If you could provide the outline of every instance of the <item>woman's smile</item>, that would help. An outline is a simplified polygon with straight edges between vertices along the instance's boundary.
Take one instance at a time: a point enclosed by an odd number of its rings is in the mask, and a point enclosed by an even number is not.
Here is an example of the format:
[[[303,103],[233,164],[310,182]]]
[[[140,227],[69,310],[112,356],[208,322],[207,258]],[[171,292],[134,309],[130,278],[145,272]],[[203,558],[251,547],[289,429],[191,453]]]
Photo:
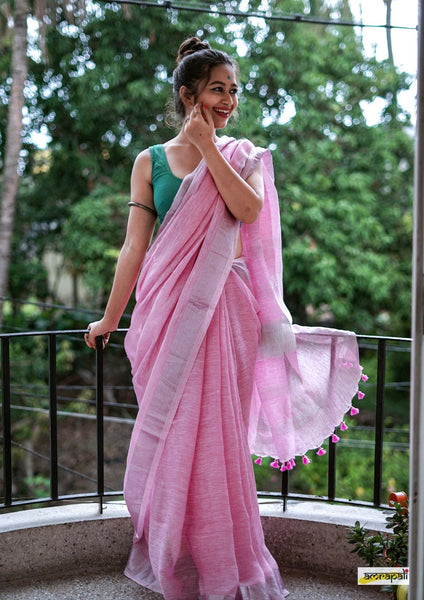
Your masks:
[[[220,116],[226,119],[228,119],[231,113],[229,109],[225,109],[214,107],[212,110]]]

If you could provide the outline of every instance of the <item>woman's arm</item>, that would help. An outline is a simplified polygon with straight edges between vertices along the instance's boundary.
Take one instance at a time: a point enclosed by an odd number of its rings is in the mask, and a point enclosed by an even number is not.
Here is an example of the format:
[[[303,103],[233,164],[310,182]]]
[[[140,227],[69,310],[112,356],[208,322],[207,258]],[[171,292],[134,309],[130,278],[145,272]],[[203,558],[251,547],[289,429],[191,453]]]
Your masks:
[[[110,332],[116,329],[136,283],[144,258],[150,243],[154,228],[156,218],[152,213],[136,206],[131,206],[128,221],[125,240],[119,255],[111,291],[103,318],[98,321],[89,324],[88,328],[89,332],[85,334],[86,345],[95,349],[95,337],[104,335],[104,344],[108,341]],[[145,205],[154,208],[151,181],[151,164],[149,152],[144,150],[137,158],[134,164],[131,180],[131,200]]]
[[[262,208],[264,199],[264,188],[262,168],[260,163],[250,176],[245,180],[237,174],[218,149],[214,141],[214,131],[212,118],[208,110],[199,103],[194,108],[189,119],[185,124],[185,131],[191,142],[197,147],[206,163],[221,196],[230,211],[237,220],[250,224],[256,220]]]
[[[219,192],[227,207],[236,219],[245,223],[253,223],[258,217],[263,205],[264,199],[264,189],[262,167],[260,163],[255,169],[249,177],[245,180],[236,172],[226,160],[218,149],[215,144],[211,144],[203,153],[203,157],[214,180]]]

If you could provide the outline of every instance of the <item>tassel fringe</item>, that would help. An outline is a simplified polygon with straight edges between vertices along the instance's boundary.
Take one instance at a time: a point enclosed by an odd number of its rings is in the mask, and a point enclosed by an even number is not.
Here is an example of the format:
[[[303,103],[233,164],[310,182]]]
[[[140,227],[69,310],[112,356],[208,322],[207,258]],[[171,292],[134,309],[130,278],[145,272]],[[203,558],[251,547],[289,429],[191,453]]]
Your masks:
[[[278,459],[274,458],[270,465],[273,468],[278,469],[282,472],[292,470],[296,465],[295,459],[293,458],[280,464]],[[351,406],[350,409],[350,416],[355,416],[360,412],[357,407]],[[317,456],[323,456],[328,452],[321,446],[316,451]],[[340,441],[340,437],[334,432],[331,436],[332,443],[336,443]],[[348,426],[343,419],[339,426],[341,432],[346,431]],[[302,457],[302,463],[305,465],[309,464],[311,461],[305,453]],[[359,390],[356,392],[358,400],[362,400],[365,396],[365,393]],[[253,461],[258,465],[262,465],[262,457],[260,456]],[[361,374],[361,380],[364,382],[368,381],[369,377],[365,374]],[[346,361],[343,365],[348,368],[353,367],[353,363]]]

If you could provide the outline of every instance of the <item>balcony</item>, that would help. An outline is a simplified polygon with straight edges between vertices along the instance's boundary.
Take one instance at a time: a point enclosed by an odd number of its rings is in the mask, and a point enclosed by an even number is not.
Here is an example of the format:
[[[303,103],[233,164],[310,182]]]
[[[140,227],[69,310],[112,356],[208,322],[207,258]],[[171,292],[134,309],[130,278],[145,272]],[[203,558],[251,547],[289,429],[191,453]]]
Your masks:
[[[157,594],[143,589],[125,578],[122,573],[131,542],[132,528],[122,497],[121,483],[125,454],[119,449],[119,461],[109,444],[112,427],[119,427],[124,439],[128,439],[136,408],[132,402],[130,384],[126,379],[128,369],[119,339],[104,353],[88,354],[82,371],[87,380],[86,385],[64,383],[61,373],[62,350],[84,353],[81,330],[1,334],[2,372],[3,486],[0,520],[0,580],[2,584],[2,598],[15,600],[37,598],[161,598]],[[291,600],[335,598],[382,598],[378,588],[358,588],[356,584],[356,568],[362,564],[346,541],[347,528],[357,520],[372,530],[385,530],[386,482],[390,467],[390,449],[406,452],[407,442],[393,440],[393,430],[385,421],[385,401],[388,392],[397,394],[401,402],[408,402],[408,382],[386,380],[388,357],[409,356],[410,339],[360,336],[361,356],[376,367],[367,384],[367,395],[374,412],[372,425],[350,425],[351,430],[368,431],[367,440],[342,440],[337,445],[328,440],[328,453],[319,461],[328,461],[324,484],[327,493],[316,495],[301,493],[292,482],[293,476],[287,472],[272,477],[268,488],[257,492],[267,544],[280,566]],[[373,457],[371,497],[338,497],[340,474],[337,467],[337,457],[353,451],[371,452]],[[81,438],[63,439],[64,423],[85,423],[84,431],[92,433],[86,471],[63,462],[64,448],[76,455],[81,451]],[[26,414],[48,429],[48,439],[30,448],[16,439],[15,421]],[[27,367],[15,346],[23,343],[39,347],[41,365],[36,386],[23,385],[19,369]],[[35,482],[24,497],[14,494],[18,458],[29,456],[34,473],[49,472],[40,485]],[[110,361],[122,360],[124,376],[122,381],[110,381]],[[117,392],[124,397],[117,408],[114,396]],[[87,361],[95,361],[92,369],[86,369]]]

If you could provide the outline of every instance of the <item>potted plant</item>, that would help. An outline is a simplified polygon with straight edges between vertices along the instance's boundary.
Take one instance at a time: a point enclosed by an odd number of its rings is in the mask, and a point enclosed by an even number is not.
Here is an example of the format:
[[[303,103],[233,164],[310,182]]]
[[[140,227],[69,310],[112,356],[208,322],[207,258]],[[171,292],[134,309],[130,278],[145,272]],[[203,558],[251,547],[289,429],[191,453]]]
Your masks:
[[[354,527],[350,528],[348,535],[348,542],[355,545],[352,552],[356,553],[371,567],[406,567],[408,563],[408,524],[409,518],[408,501],[405,491],[389,495],[389,505],[395,509],[389,512],[386,518],[386,528],[392,531],[388,533],[380,532],[372,534],[357,522]],[[388,592],[394,600],[406,600],[408,596],[408,586],[403,584],[398,586],[383,586],[382,590]]]

